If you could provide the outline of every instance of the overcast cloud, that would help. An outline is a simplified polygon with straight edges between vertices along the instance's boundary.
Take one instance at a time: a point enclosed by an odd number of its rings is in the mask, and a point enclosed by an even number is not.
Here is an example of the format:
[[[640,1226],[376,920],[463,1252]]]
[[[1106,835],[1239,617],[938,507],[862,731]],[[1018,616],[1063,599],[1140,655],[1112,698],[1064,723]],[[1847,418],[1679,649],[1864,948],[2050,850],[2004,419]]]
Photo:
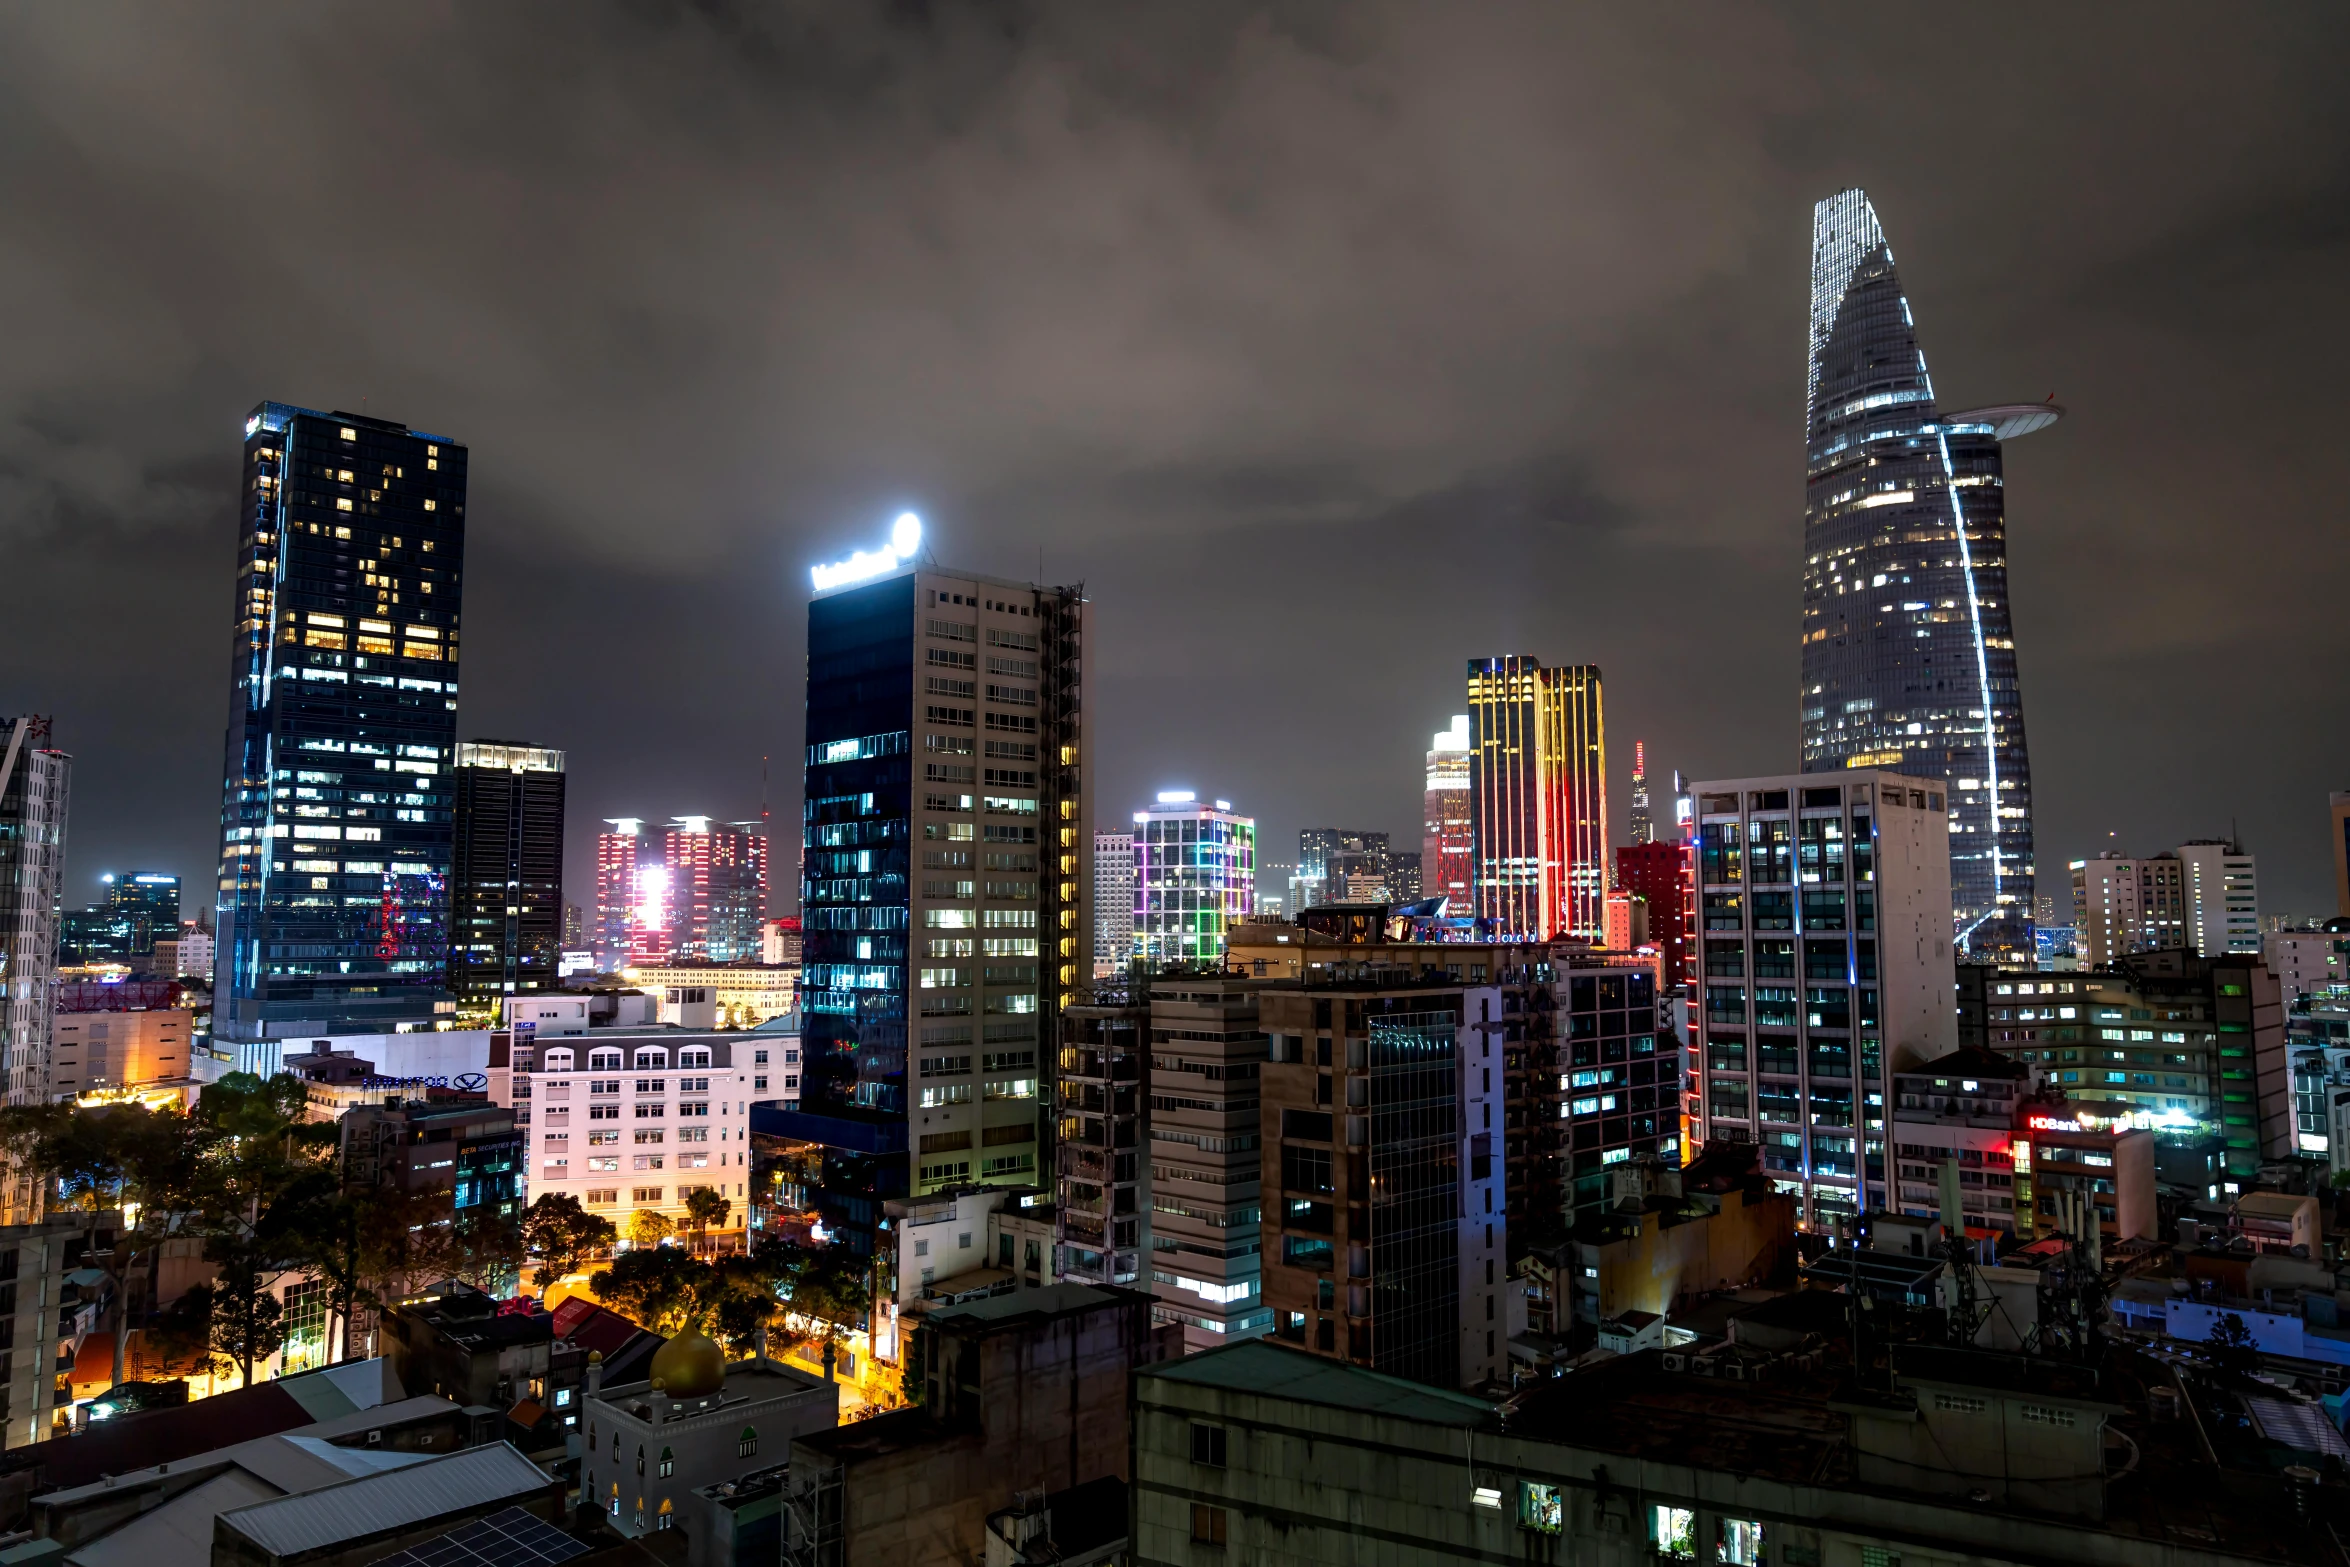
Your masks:
[[[2012,583],[2044,876],[2109,843],[2144,853],[2239,824],[2275,911],[2331,913],[2324,792],[2347,787],[2342,452],[2350,219],[2342,8],[1657,8],[1472,5],[104,6],[0,8],[0,712],[47,711],[77,762],[70,897],[105,869],[213,869],[241,417],[262,398],[375,412],[471,445],[464,734],[526,738],[570,751],[575,874],[596,816],[754,813],[766,754],[778,820],[796,818],[806,563],[870,541],[901,507],[921,511],[940,559],[1013,578],[1083,579],[1096,602],[1097,807],[1111,821],[1154,788],[1186,783],[1257,813],[1274,861],[1313,823],[1418,832],[1421,751],[1460,703],[1464,659],[1508,650],[1605,667],[1618,821],[1634,737],[1663,772],[1728,775],[1794,767],[1808,207],[1843,184],[1867,186],[1891,234],[1939,390],[1950,405],[2056,394],[2072,417],[2009,454]]]

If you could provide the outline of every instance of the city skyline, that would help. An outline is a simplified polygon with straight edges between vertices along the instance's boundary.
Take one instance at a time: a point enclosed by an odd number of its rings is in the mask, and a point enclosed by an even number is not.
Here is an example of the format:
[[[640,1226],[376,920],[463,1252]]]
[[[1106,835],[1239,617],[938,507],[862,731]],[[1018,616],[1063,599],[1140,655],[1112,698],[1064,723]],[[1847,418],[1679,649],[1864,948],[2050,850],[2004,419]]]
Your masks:
[[[843,554],[906,505],[927,517],[943,554],[1010,578],[1079,579],[1105,611],[1097,669],[1105,800],[1212,776],[1278,844],[1313,821],[1350,820],[1409,838],[1429,714],[1452,712],[1458,661],[1516,645],[1607,666],[1618,723],[1653,746],[1655,774],[1748,775],[1792,765],[1784,692],[1796,679],[1789,409],[1812,200],[1855,183],[1895,214],[1907,288],[1928,298],[1937,384],[1954,404],[2053,391],[2075,412],[2061,437],[2011,453],[2017,632],[2027,654],[2040,871],[2109,842],[2140,854],[2229,826],[2262,858],[2267,907],[2326,913],[2324,792],[2345,782],[2312,677],[2343,635],[2313,596],[2343,563],[2306,461],[2336,393],[2302,389],[2296,342],[2333,328],[2267,302],[2305,296],[2297,215],[2330,188],[2316,79],[2270,62],[2327,58],[2324,39],[2230,38],[2158,112],[2078,68],[2113,46],[2086,22],[2046,18],[2033,61],[2003,63],[2001,127],[1973,169],[1925,152],[1982,135],[1975,93],[1919,79],[1907,20],[1872,21],[1866,43],[1772,18],[1744,18],[1715,66],[1822,85],[1802,111],[1731,94],[1680,148],[1645,147],[1620,186],[1560,167],[1591,126],[1470,125],[1523,151],[1497,178],[1562,192],[1583,223],[1530,236],[1496,228],[1510,202],[1468,201],[1427,233],[1428,258],[1498,284],[1430,363],[1421,433],[1381,460],[1397,411],[1337,345],[1361,342],[1375,369],[1430,344],[1428,271],[1372,256],[1302,338],[1224,281],[1202,303],[1220,328],[1190,351],[1148,332],[1150,385],[1215,385],[1252,364],[1297,413],[1254,428],[1181,389],[1140,412],[1089,366],[1071,424],[1098,447],[1005,440],[996,407],[1072,405],[978,396],[969,343],[918,306],[967,280],[985,341],[1070,341],[1004,278],[1003,247],[1015,233],[1069,301],[1130,323],[1168,300],[1164,274],[1069,279],[1066,233],[964,213],[935,259],[868,266],[894,236],[858,228],[798,292],[845,286],[863,327],[911,304],[912,355],[882,350],[888,330],[835,331],[777,386],[745,379],[775,316],[698,368],[710,340],[694,308],[644,315],[645,279],[598,269],[580,287],[668,369],[600,377],[560,356],[549,319],[433,235],[492,226],[452,144],[418,148],[434,220],[371,250],[358,288],[326,269],[357,222],[321,168],[290,170],[268,235],[229,221],[231,170],[266,161],[265,144],[226,115],[255,71],[162,24],[123,53],[79,48],[76,17],[27,17],[9,75],[28,134],[85,170],[67,186],[12,184],[8,221],[57,279],[32,293],[89,330],[29,342],[9,406],[85,409],[89,461],[28,435],[15,513],[34,589],[0,642],[0,708],[50,714],[77,770],[66,901],[94,900],[98,870],[210,874],[215,661],[227,427],[263,394],[459,431],[496,462],[475,480],[472,586],[502,609],[473,626],[466,731],[539,735],[571,752],[577,821],[687,799],[732,819],[756,815],[760,758],[794,754],[804,566]],[[1400,121],[1361,128],[1423,185],[1452,179],[1423,117],[1475,70],[1576,58],[1576,23],[1464,25],[1458,57],[1413,68],[1413,23],[1366,14],[1345,40],[1357,69],[1398,72]],[[1374,652],[1379,677],[1258,726],[1232,724],[1220,692],[1263,657],[1308,658],[1370,605],[1415,629]],[[2159,741],[2147,703],[2236,700],[2221,671],[2264,655],[2287,625],[2305,628],[2293,665],[2233,709],[2266,746],[2262,768],[2232,773]],[[1214,255],[1307,270],[1358,200],[1292,118],[1266,131],[1316,175],[1296,233],[1214,223]],[[148,156],[219,214],[185,210],[184,267],[123,253],[88,200],[169,201]],[[1590,103],[1632,113],[1676,49],[1631,21],[1571,69]],[[1218,173],[1112,82],[1085,87],[1148,155],[1150,188],[1185,198]],[[2250,558],[2294,560],[2265,602],[2180,570],[2209,515],[2228,515]],[[1459,528],[1531,568],[1435,582],[1402,568],[1432,531]],[[303,54],[316,85],[282,111],[345,157],[362,144],[333,87],[350,66]],[[1260,105],[1309,83],[1316,44],[1271,44],[1261,78],[1183,55]],[[138,60],[165,74],[149,101],[201,136],[89,118]],[[312,333],[249,334],[272,276],[349,314]],[[603,447],[668,443],[671,494],[578,460],[582,434]],[[874,171],[913,201],[946,144],[913,131]],[[1057,143],[1036,185],[1064,197],[1112,171],[1096,151]],[[377,72],[411,80],[446,34],[378,39]],[[1692,631],[1663,638],[1618,583],[1674,594]],[[161,358],[117,349],[105,316],[172,323]],[[929,65],[880,44],[909,81],[972,68],[974,42],[955,37]],[[681,740],[650,757],[611,716],[654,711]],[[760,174],[821,202],[838,170],[796,161]],[[966,82],[983,118],[1015,111],[1013,80],[981,71]],[[2237,451],[2270,451],[2257,507],[2236,505]],[[816,125],[854,112],[785,93],[764,113]],[[1707,432],[1708,481],[1684,484],[1682,431]],[[1026,60],[1052,81],[1068,75],[1054,23]],[[101,602],[120,616],[98,647],[70,633]],[[2185,38],[2131,40],[2149,70],[2178,59]],[[1249,635],[1201,637],[1198,604],[1214,603]],[[1163,410],[1196,439],[1181,450],[1141,434]],[[419,306],[402,276],[442,278],[446,309]],[[769,807],[789,821],[797,785],[778,764]],[[716,40],[684,22],[667,39],[690,57]],[[1908,91],[1889,115],[1869,97],[1898,72]],[[2171,346],[2157,365],[2131,345],[2151,325]],[[517,40],[486,21],[474,43],[501,57]],[[795,419],[817,389],[841,395],[821,420]],[[680,126],[663,145],[691,155],[708,133]],[[939,388],[904,401],[912,357]],[[663,199],[636,183],[615,192],[624,211]],[[2232,112],[2257,67],[2262,115]],[[565,884],[592,884],[576,832]],[[547,188],[586,176],[558,149]],[[1511,279],[1569,276],[1534,300]],[[635,518],[685,517],[649,542]],[[1724,192],[1715,155],[1746,175]]]

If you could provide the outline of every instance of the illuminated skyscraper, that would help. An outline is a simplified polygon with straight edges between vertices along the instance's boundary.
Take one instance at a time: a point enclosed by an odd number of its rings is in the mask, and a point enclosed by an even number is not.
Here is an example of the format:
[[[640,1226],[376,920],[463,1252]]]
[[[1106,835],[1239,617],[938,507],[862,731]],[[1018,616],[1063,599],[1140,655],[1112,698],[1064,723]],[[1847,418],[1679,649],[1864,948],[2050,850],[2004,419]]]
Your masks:
[[[1603,941],[1608,852],[1602,683],[1597,665],[1543,667],[1534,657],[1512,655],[1471,661],[1468,672],[1473,899],[1477,917],[1492,921],[1495,935],[1543,938],[1566,935]]]
[[[593,948],[598,971],[611,972],[630,958],[637,901],[637,878],[643,822],[638,818],[606,819],[610,831],[597,835],[596,882]]]
[[[1656,838],[1645,768],[1645,742],[1636,740],[1634,764],[1632,774],[1628,824],[1630,840],[1634,845],[1652,843]]]
[[[503,997],[556,987],[561,929],[565,783],[564,752],[525,744],[477,740],[457,746],[454,869],[451,885],[450,989],[462,1005],[495,1010]]]
[[[1310,883],[1314,902],[1334,904],[1356,901],[1380,901],[1400,895],[1390,886],[1394,858],[1388,833],[1338,828],[1308,828],[1300,831],[1300,856],[1295,880]],[[1371,895],[1357,898],[1358,889]]]
[[[385,1031],[448,1019],[456,1008],[445,987],[467,448],[387,420],[262,403],[246,419],[237,529],[238,586],[232,631],[232,704],[227,733],[219,878],[214,1037],[241,1045],[302,1034]]]
[[[1254,912],[1256,828],[1253,818],[1236,814],[1228,801],[1200,802],[1191,791],[1163,791],[1149,808],[1133,813],[1134,891],[1135,905],[1133,939],[1136,953],[1156,964],[1187,963],[1221,965],[1228,929]]]
[[[1456,714],[1449,730],[1436,733],[1427,754],[1422,861],[1426,878],[1421,892],[1424,897],[1446,896],[1452,914],[1465,914],[1471,907],[1473,841],[1471,826],[1469,717]]]
[[[761,823],[743,822],[715,825],[709,816],[678,817],[665,836],[663,853],[671,961],[721,963],[758,960],[762,953],[767,891],[767,840]]]
[[[1865,193],[1852,188],[1815,206],[1810,331],[1801,729],[1805,772],[1878,767],[1947,783],[1952,809],[1953,916],[1962,940],[1984,948],[2020,943],[2033,911],[2034,857],[2030,774],[2007,589],[2002,442],[2050,426],[2063,412],[2053,404],[2003,404],[1942,416],[1886,236]]]
[[[0,872],[0,1073],[9,1104],[46,1103],[49,1093],[57,960],[62,915],[63,870],[72,757],[49,746],[49,720],[27,715],[0,725]],[[11,1190],[4,1205],[14,1210],[20,1194]]]
[[[905,547],[817,572],[820,591],[810,604],[802,883],[803,1009],[799,1108],[762,1125],[804,1175],[793,1181],[832,1232],[862,1251],[884,1240],[882,1201],[975,1184],[1034,1185],[1052,1165],[1039,1140],[1049,1129],[1037,1083],[1064,1004],[1092,964],[1087,746],[1080,658],[1089,609],[1079,589],[1015,583],[911,563],[919,525],[909,516],[899,525]]]

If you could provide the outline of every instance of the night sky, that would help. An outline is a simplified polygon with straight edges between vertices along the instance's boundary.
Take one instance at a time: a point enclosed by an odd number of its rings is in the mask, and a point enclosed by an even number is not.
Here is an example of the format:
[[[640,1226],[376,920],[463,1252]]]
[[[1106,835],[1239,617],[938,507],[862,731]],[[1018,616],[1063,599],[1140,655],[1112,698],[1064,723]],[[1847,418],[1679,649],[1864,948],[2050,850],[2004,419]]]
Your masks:
[[[807,565],[877,541],[898,509],[919,510],[944,564],[1088,586],[1098,815],[1114,823],[1156,788],[1188,785],[1257,814],[1267,861],[1292,859],[1300,825],[1419,831],[1424,748],[1462,703],[1464,660],[1507,651],[1604,666],[1618,829],[1635,737],[1661,779],[1795,768],[1809,206],[1863,184],[1888,228],[1944,408],[2056,396],[2071,417],[2007,454],[2011,575],[2045,890],[2072,857],[2239,831],[2260,860],[2264,912],[2332,913],[2325,791],[2350,787],[2343,364],[2350,359],[2350,8],[1893,8],[1223,5],[9,6],[0,24],[0,710],[48,712],[75,762],[68,900],[90,901],[100,870],[168,869],[202,888],[215,869],[241,420],[263,398],[396,418],[472,448],[461,735],[527,739],[569,751],[575,903],[599,816],[755,815],[765,754],[782,848],[797,816]]]

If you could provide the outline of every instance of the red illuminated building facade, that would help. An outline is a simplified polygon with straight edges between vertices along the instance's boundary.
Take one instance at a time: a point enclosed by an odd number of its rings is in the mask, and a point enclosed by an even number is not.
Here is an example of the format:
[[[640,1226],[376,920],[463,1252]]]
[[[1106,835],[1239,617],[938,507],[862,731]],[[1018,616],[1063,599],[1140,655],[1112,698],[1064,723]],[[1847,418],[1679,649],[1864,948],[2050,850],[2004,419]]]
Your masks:
[[[1615,883],[1617,890],[1641,897],[1647,905],[1647,942],[1658,950],[1662,993],[1669,997],[1681,995],[1691,957],[1690,938],[1695,906],[1694,865],[1689,844],[1681,840],[1658,840],[1621,846],[1615,852]]]

